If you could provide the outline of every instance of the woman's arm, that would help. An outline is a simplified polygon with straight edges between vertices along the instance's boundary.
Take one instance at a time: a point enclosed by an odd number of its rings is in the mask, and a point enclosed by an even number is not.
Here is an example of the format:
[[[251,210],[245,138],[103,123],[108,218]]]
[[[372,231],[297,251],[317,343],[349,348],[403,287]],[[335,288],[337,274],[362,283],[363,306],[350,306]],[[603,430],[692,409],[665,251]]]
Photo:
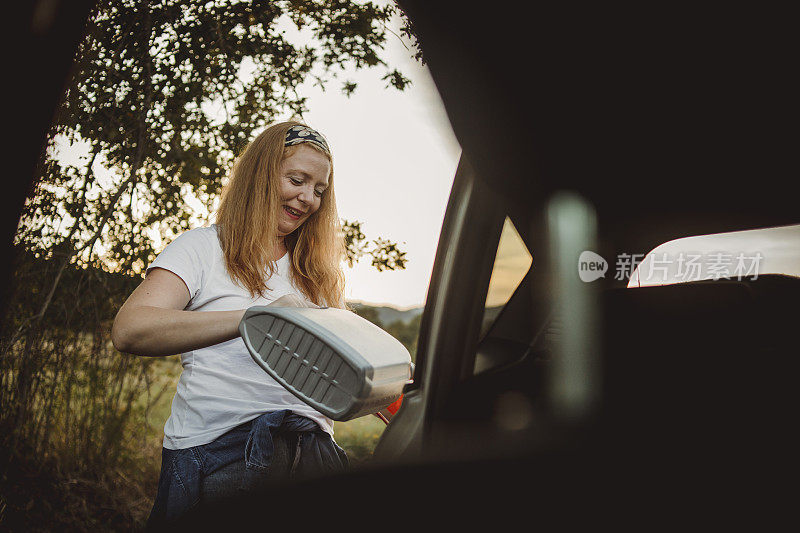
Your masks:
[[[113,346],[122,352],[145,356],[166,356],[206,347],[238,337],[238,325],[246,310],[198,312],[183,310],[189,301],[190,293],[184,281],[174,273],[161,268],[154,268],[147,275],[145,279],[133,292],[117,313],[111,332]]]

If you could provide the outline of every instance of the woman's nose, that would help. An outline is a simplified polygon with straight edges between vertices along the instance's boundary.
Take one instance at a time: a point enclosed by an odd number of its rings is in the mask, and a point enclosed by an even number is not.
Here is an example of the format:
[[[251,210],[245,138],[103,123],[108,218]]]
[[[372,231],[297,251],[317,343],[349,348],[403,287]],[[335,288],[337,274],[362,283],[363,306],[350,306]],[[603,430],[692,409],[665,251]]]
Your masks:
[[[311,204],[313,200],[313,190],[306,187],[303,187],[298,195],[298,199],[302,202],[306,204]]]

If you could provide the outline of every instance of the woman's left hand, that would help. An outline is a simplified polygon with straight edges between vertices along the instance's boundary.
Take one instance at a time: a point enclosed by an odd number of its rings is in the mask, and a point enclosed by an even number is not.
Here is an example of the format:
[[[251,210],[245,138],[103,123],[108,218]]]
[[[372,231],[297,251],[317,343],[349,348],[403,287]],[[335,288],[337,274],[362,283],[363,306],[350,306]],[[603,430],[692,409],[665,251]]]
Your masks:
[[[311,308],[318,308],[320,307],[302,298],[295,294],[286,294],[266,306],[271,307],[288,307]]]

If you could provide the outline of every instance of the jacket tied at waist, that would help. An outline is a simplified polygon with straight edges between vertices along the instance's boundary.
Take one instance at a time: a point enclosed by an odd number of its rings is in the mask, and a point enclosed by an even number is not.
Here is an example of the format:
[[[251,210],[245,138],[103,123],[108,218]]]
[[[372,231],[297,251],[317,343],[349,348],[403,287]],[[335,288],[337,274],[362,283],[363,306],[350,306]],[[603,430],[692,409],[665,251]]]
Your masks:
[[[321,429],[314,421],[286,410],[281,410],[264,414],[231,430],[208,444],[178,450],[162,449],[162,467],[156,499],[148,523],[149,527],[178,519],[201,503],[203,481],[224,469],[235,473],[238,486],[232,495],[249,493],[281,480],[309,477],[344,471],[349,465],[346,455],[329,434]]]

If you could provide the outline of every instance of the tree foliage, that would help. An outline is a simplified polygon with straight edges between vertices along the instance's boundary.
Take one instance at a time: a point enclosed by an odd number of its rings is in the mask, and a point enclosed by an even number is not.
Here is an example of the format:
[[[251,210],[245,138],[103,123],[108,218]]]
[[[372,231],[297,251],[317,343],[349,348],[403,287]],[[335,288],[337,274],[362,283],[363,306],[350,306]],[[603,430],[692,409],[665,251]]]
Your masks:
[[[371,322],[390,334],[402,343],[409,351],[413,360],[415,360],[419,333],[422,315],[421,313],[414,315],[412,319],[406,320],[399,319],[385,324],[380,318],[380,314],[377,308],[366,305],[357,305],[352,309],[355,313]]]
[[[405,252],[401,251],[396,243],[380,238],[369,241],[361,229],[361,221],[344,221],[343,228],[346,247],[346,261],[351,268],[362,256],[370,256],[372,260],[372,265],[380,271],[400,269],[404,269],[407,261]]]
[[[409,82],[399,71],[390,69],[378,55],[387,35],[386,24],[397,8],[342,1],[238,1],[188,2],[184,0],[117,0],[99,3],[77,57],[72,81],[52,128],[51,144],[35,191],[26,206],[17,241],[45,256],[62,248],[75,251],[82,262],[91,263],[100,253],[105,269],[138,271],[154,257],[154,243],[189,228],[199,203],[211,210],[233,159],[258,130],[282,116],[301,116],[308,106],[298,87],[309,79],[323,85],[338,77],[344,67],[382,67],[389,83],[400,90]],[[55,156],[58,141],[86,146],[86,157],[78,164],[61,164]],[[295,44],[286,35],[288,31],[303,32],[311,44]],[[342,91],[351,92],[356,86],[349,80],[342,83]]]

